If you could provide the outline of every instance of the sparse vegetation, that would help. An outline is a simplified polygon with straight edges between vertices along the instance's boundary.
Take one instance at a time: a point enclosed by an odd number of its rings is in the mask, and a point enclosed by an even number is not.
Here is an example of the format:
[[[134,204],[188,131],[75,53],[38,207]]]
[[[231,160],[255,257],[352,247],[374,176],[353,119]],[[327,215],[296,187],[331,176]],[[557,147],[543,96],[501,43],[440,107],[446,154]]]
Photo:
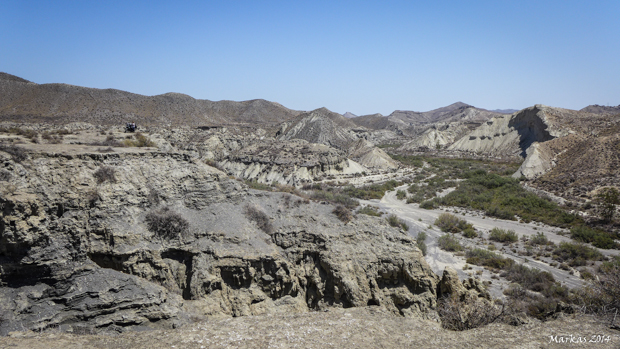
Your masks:
[[[260,229],[267,234],[271,234],[273,231],[273,227],[270,220],[268,215],[265,212],[254,206],[246,205],[244,208],[244,213],[248,220],[255,222]]]
[[[390,191],[403,184],[402,183],[394,180],[390,180],[381,184],[374,184],[366,186],[360,187],[349,186],[344,188],[344,193],[351,197],[367,200],[374,199],[381,199],[384,195],[386,191]]]
[[[116,183],[116,171],[113,167],[107,166],[103,166],[93,173],[93,175],[95,178],[98,184],[101,184],[105,182]]]
[[[178,213],[172,210],[168,207],[164,207],[159,209],[150,211],[145,217],[146,224],[148,229],[159,237],[169,240],[179,238],[189,230],[189,222]]]
[[[433,198],[435,204],[470,208],[484,211],[486,215],[503,219],[515,220],[517,215],[527,222],[533,220],[560,227],[582,224],[582,220],[576,215],[568,213],[546,198],[542,198],[522,188],[517,180],[509,177],[505,177],[481,170],[476,170],[462,174],[467,179],[459,183],[458,188],[441,198]]]
[[[249,188],[259,190],[267,191],[271,191],[272,189],[272,187],[271,186],[267,184],[261,183],[255,180],[246,180],[245,183]],[[208,164],[211,166],[215,167],[214,165]]]

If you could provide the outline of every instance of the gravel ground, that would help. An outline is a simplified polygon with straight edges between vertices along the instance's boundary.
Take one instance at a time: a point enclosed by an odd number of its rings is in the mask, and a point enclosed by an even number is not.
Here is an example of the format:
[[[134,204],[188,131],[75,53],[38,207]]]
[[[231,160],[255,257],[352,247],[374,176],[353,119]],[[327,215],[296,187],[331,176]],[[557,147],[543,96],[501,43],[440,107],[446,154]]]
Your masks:
[[[608,329],[606,325],[589,317],[565,317],[544,323],[536,322],[518,327],[501,324],[493,324],[474,330],[455,332],[442,329],[438,323],[426,320],[400,317],[383,312],[379,307],[366,307],[287,315],[248,316],[235,318],[218,319],[195,323],[175,330],[159,330],[143,332],[128,332],[120,334],[81,335],[54,333],[16,333],[14,337],[0,338],[0,348],[28,349],[59,348],[65,349],[82,348],[296,348],[517,348],[620,348],[620,332]],[[590,343],[555,343],[564,340],[570,341],[572,335],[573,341],[599,341]]]

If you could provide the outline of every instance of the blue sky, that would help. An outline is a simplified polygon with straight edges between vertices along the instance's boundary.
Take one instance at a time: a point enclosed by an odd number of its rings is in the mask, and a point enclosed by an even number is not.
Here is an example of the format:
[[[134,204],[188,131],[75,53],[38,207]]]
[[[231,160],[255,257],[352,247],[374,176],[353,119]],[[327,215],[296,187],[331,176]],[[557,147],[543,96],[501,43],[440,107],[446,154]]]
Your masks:
[[[179,92],[201,99],[238,101],[261,98],[280,103],[292,109],[307,110],[323,107],[341,113],[349,111],[359,115],[374,113],[388,114],[397,109],[427,111],[460,101],[487,109],[506,108],[521,109],[538,103],[577,110],[590,104],[619,105],[620,99],[620,1],[529,1],[240,1],[57,1],[1,0],[0,5],[0,70],[39,83],[60,82],[96,88],[115,88],[145,95]]]

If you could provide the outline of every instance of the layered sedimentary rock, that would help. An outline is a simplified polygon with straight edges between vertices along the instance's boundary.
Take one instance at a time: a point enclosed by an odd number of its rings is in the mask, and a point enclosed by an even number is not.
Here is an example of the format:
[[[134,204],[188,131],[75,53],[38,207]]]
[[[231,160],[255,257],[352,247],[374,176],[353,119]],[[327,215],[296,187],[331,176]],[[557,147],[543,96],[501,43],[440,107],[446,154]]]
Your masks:
[[[267,183],[276,182],[291,185],[300,185],[331,174],[352,174],[361,172],[367,169],[347,158],[344,153],[325,145],[310,143],[304,140],[291,140],[289,141],[261,141],[247,146],[221,159],[218,163],[219,167],[237,177]]]
[[[305,201],[289,194],[250,191],[238,181],[188,155],[150,151],[131,153],[91,153],[82,151],[62,155],[52,152],[31,153],[19,161],[6,152],[0,152],[1,165],[11,176],[3,176],[2,188],[12,188],[1,193],[0,246],[0,335],[13,330],[55,328],[138,328],[144,326],[173,326],[196,316],[219,315],[237,316],[278,312],[300,312],[331,307],[378,305],[402,315],[435,318],[438,278],[426,264],[414,240],[403,232],[391,227],[382,219],[362,215],[345,225],[332,214],[333,206]],[[163,233],[148,223],[153,215],[162,219],[163,212],[173,213],[187,222],[186,228],[176,233]],[[248,214],[248,206],[264,214],[269,224],[257,225],[257,217]],[[99,171],[109,169],[103,177]]]

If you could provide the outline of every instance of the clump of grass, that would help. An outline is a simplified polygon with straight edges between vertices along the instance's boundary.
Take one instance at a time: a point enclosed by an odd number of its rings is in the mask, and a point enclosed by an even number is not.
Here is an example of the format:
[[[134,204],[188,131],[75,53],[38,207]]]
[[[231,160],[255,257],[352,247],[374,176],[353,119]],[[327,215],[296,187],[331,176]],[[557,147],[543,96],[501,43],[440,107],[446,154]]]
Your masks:
[[[406,198],[407,196],[406,192],[402,190],[397,190],[396,195],[397,199],[402,200]]]
[[[161,238],[170,239],[178,238],[188,231],[189,226],[189,222],[179,214],[168,207],[164,207],[157,210],[150,211],[145,218],[147,228]]]
[[[464,250],[463,249],[463,247],[460,243],[456,238],[449,234],[446,234],[438,238],[438,244],[441,249],[447,251],[455,252]]]
[[[357,213],[362,214],[364,214],[372,216],[381,217],[382,215],[381,211],[380,213],[377,207],[371,206],[365,206],[363,207],[357,211]]]
[[[518,237],[514,230],[507,230],[495,227],[491,230],[489,238],[491,240],[499,242],[506,242],[510,243],[518,241]]]

